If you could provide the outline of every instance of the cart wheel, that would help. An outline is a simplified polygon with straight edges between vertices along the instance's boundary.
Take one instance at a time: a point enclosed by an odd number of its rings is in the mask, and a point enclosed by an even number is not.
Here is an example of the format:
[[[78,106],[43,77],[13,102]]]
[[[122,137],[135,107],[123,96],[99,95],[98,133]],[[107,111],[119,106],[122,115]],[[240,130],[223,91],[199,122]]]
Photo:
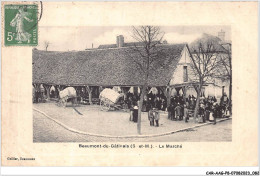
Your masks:
[[[63,104],[64,109],[67,105],[67,101],[66,99],[63,103]]]
[[[58,100],[56,104],[58,107],[61,107],[61,100]]]
[[[101,101],[100,104],[101,110],[104,111],[109,111],[110,107],[110,105],[105,103],[106,102]]]
[[[61,99],[60,104],[60,106],[65,108],[67,103],[67,100],[63,99]]]

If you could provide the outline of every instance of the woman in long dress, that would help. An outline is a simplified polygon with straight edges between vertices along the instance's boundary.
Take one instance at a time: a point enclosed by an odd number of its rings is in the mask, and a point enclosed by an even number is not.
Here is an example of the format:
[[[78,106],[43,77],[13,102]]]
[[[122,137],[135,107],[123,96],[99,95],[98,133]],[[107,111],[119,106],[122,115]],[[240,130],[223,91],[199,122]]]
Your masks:
[[[29,22],[33,22],[33,20],[28,18],[27,16],[31,13],[24,11],[24,8],[21,6],[18,11],[18,12],[15,17],[10,23],[10,24],[12,27],[16,27],[16,36],[15,40],[17,40],[19,44],[20,43],[27,41],[29,44],[30,42],[31,34],[30,34],[24,30],[24,20],[25,20]]]
[[[138,107],[136,104],[133,109],[133,120],[136,124],[138,120]]]

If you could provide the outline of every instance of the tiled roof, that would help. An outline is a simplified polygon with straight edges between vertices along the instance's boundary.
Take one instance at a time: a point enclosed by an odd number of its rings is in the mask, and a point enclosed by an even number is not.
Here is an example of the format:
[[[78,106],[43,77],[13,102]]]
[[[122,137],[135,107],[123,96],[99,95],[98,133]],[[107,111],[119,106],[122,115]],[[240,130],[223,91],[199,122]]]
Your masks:
[[[81,85],[104,86],[129,86],[142,85],[144,77],[143,74],[135,62],[133,62],[132,58],[140,58],[140,55],[129,48],[117,48],[115,49],[102,49],[83,51],[68,52],[46,51],[33,49],[33,83],[42,83],[54,85]],[[161,45],[157,46],[161,53],[158,62],[163,63],[168,66],[164,68],[159,67],[155,70],[152,70],[148,81],[150,86],[166,86],[170,80],[173,72],[175,69],[180,58],[181,53],[185,46],[185,44],[175,44],[173,45]]]

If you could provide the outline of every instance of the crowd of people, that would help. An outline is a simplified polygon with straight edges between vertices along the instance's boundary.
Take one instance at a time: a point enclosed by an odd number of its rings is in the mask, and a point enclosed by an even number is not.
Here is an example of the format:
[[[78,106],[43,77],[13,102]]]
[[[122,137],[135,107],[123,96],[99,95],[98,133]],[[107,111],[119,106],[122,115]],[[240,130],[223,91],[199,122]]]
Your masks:
[[[144,97],[144,99],[142,109],[143,112],[148,112],[148,120],[150,121],[150,125],[153,126],[159,127],[159,123],[160,115],[158,110],[166,111],[167,109],[167,100],[165,96],[163,94],[159,93],[156,95],[151,92]],[[138,118],[138,106],[140,98],[140,97],[129,92],[128,92],[126,97],[124,101],[124,103],[130,110],[130,121],[137,122]]]
[[[142,109],[143,112],[150,112],[148,111],[154,108],[156,108],[159,110],[166,111],[167,109],[167,100],[165,96],[161,93],[159,93],[156,95],[151,92],[144,97]],[[137,104],[138,104],[139,100],[140,100],[140,96],[135,95],[132,93],[128,92],[125,99],[124,98],[124,103],[127,107],[126,108],[130,109]]]
[[[220,100],[219,104],[214,96],[212,97],[200,97],[200,101],[198,105],[198,115],[196,121],[200,123],[204,123],[207,121],[212,121],[216,122],[216,118],[221,118],[225,116],[229,116],[230,114],[229,100],[226,94],[224,94]],[[171,97],[171,102],[167,109],[168,113],[168,119],[173,120],[183,120],[184,118],[185,122],[189,122],[189,117],[194,115],[193,114],[196,106],[196,98],[193,96],[189,96],[184,103],[183,99],[184,100],[182,96]]]
[[[163,111],[168,112],[168,119],[174,121],[180,121],[184,120],[185,122],[189,122],[189,117],[193,117],[196,104],[196,97],[190,95],[184,99],[183,95],[175,95],[170,98],[170,102],[167,107],[167,99],[165,95],[160,92],[156,94],[149,92],[144,98],[142,109],[142,112],[148,112],[148,118],[151,126],[159,126],[159,120],[160,118],[159,111]],[[200,101],[198,104],[198,108],[197,117],[195,121],[200,123],[204,123],[207,121],[211,121],[216,122],[216,118],[220,118],[225,116],[229,116],[231,109],[229,105],[229,99],[225,93],[218,102],[216,97],[200,97]],[[125,109],[130,109],[130,121],[137,122],[138,118],[138,108],[140,97],[132,93],[128,92],[124,98],[120,100]],[[43,95],[43,91],[35,91],[35,96],[34,102],[40,102],[39,98]],[[55,91],[54,93],[52,89],[51,93],[51,97],[55,95]]]
[[[165,96],[161,94],[156,95],[149,93],[144,99],[143,105],[142,107],[142,111],[148,112],[148,120],[150,121],[150,125],[154,127],[154,120],[156,120],[156,126],[160,126],[158,124],[159,119],[160,119],[158,111],[160,110],[168,112],[168,119],[174,121],[180,121],[184,120],[186,123],[189,121],[189,117],[193,117],[196,104],[196,99],[193,95],[188,97],[184,99],[182,95],[176,95],[171,97],[169,106],[167,106],[167,100]],[[207,121],[211,121],[215,124],[217,118],[221,118],[230,115],[229,99],[225,93],[221,98],[219,104],[216,97],[200,97],[200,101],[198,107],[197,118],[193,120],[199,123],[204,123]],[[139,97],[133,96],[135,95],[130,95],[127,104],[131,111],[136,113],[132,115],[132,121],[137,122],[138,111],[138,103]]]

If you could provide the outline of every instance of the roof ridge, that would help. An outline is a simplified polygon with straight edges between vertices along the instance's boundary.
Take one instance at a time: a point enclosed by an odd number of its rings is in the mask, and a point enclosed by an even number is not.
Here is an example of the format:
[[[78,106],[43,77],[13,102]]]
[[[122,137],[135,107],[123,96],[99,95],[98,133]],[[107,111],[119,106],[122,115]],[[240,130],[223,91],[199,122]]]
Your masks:
[[[79,50],[63,51],[51,51],[41,50],[33,48],[32,50],[37,51],[44,52],[48,53],[46,52],[55,52],[64,53],[75,52],[73,53],[80,52],[84,52],[95,51],[110,50],[124,49],[134,47],[134,46],[126,46],[128,47],[124,47],[108,48],[104,48],[106,49],[100,48],[93,48],[92,50],[92,48],[88,50],[88,49],[83,50]],[[181,45],[185,45],[188,43],[172,43],[170,44],[159,44],[156,46],[170,46]],[[144,47],[142,46],[135,46],[137,47]]]

